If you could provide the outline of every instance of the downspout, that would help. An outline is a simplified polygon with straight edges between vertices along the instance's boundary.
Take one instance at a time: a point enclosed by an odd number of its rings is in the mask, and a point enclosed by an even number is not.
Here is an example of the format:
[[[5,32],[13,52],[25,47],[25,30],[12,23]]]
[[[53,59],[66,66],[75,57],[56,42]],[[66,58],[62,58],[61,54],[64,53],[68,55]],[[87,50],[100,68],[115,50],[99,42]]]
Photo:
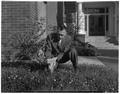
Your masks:
[[[66,23],[65,22],[65,8],[64,4],[65,5],[63,0],[62,5],[62,21],[63,23],[62,24]]]

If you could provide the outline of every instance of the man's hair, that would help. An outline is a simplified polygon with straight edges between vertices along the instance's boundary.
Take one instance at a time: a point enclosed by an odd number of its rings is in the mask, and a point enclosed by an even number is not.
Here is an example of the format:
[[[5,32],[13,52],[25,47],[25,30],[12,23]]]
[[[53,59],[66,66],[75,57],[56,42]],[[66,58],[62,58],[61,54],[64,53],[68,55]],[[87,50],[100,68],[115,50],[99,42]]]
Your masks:
[[[62,30],[68,28],[64,25],[62,25],[57,28],[60,30]]]

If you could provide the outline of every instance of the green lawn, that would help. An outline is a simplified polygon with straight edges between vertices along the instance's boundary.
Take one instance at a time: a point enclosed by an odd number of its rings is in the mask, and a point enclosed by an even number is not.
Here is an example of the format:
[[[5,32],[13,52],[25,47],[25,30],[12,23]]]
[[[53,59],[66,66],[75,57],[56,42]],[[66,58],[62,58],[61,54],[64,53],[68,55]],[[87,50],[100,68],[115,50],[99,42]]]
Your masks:
[[[36,66],[38,67],[32,67],[27,65],[23,65],[24,62],[21,62],[21,65],[16,66],[17,64],[16,65],[11,63],[12,64],[6,64],[4,63],[6,62],[2,63],[2,69],[1,86],[2,92],[51,92],[55,91],[60,92],[118,92],[118,76],[115,72],[110,69],[108,69],[105,67],[98,66],[92,65],[91,66],[85,65],[80,65],[79,67],[78,74],[74,73],[72,66],[61,66],[52,74],[47,70],[41,70],[39,66],[39,69],[37,64]],[[30,69],[33,68],[32,70]]]

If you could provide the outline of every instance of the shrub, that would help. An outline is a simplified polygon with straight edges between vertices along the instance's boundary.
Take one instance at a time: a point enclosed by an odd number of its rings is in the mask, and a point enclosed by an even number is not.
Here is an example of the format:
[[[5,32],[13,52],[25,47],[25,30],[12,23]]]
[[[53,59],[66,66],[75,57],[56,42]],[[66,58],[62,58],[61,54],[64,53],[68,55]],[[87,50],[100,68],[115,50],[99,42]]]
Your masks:
[[[35,59],[39,62],[41,58],[41,60],[42,61],[43,61],[42,59],[44,59],[44,57],[41,51],[41,47],[43,46],[43,42],[41,42],[41,39],[40,39],[44,32],[45,32],[44,23],[44,21],[45,23],[44,18],[41,18],[39,22],[32,22],[29,20],[26,21],[26,19],[24,23],[26,23],[26,29],[23,30],[25,31],[19,31],[17,32],[16,30],[16,33],[13,33],[8,43],[9,43],[9,46],[14,50],[9,49],[9,50],[10,51],[6,52],[6,56],[8,56],[6,59],[5,57],[5,62],[7,58],[9,61],[24,60],[34,60],[32,59],[36,60]],[[8,54],[7,53],[9,52],[9,57]],[[38,41],[39,39],[39,43]]]
[[[88,43],[85,43],[77,41],[75,45],[76,48],[79,56],[94,56],[99,55],[97,48],[92,45]]]

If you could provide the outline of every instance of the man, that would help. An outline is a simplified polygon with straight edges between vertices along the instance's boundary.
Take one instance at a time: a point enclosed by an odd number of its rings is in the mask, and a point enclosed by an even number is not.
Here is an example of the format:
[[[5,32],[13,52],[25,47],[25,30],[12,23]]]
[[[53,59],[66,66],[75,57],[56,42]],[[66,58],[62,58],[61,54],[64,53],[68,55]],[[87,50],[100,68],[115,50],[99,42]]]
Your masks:
[[[64,63],[68,61],[71,60],[72,63],[75,71],[77,70],[78,58],[77,52],[75,48],[73,39],[72,38],[66,30],[66,27],[64,26],[59,29],[61,29],[59,33],[60,35],[59,48],[60,52],[58,56],[57,57],[56,64],[56,68],[59,64]]]
[[[58,45],[59,39],[60,41],[59,34],[59,33],[54,32],[50,34],[49,34],[46,39],[45,52],[45,56],[48,58],[52,58],[57,56],[59,52]]]

